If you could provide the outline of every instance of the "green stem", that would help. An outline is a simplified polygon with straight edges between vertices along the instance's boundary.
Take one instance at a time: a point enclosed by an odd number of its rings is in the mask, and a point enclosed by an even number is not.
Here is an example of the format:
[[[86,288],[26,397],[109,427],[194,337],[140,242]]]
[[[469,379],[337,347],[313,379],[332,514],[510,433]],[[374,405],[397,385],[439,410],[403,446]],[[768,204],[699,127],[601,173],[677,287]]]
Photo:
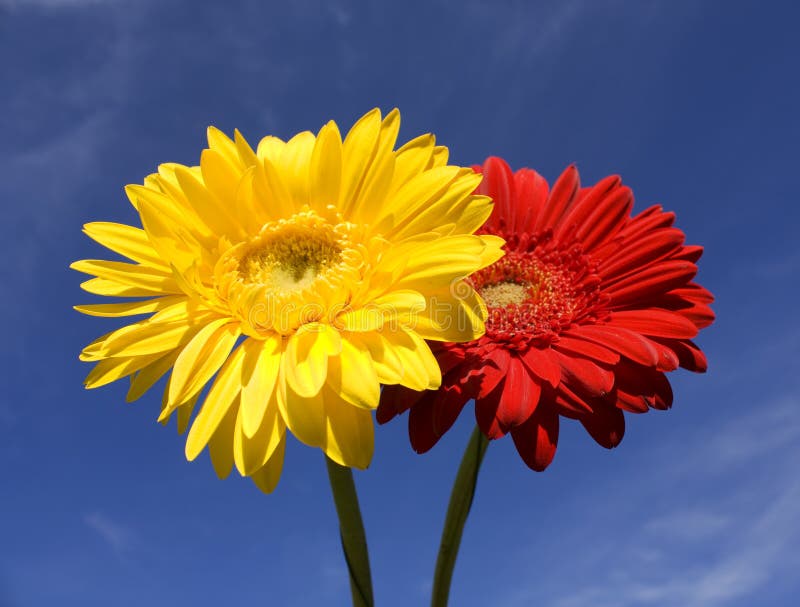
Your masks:
[[[326,463],[333,497],[339,521],[341,544],[349,574],[353,607],[374,607],[374,603],[366,537],[362,520],[352,473],[350,468],[339,465],[326,456]]]
[[[474,498],[479,470],[489,442],[477,426],[473,432],[462,458],[452,490],[444,525],[435,569],[431,602],[431,607],[447,607],[452,575],[464,528]]]

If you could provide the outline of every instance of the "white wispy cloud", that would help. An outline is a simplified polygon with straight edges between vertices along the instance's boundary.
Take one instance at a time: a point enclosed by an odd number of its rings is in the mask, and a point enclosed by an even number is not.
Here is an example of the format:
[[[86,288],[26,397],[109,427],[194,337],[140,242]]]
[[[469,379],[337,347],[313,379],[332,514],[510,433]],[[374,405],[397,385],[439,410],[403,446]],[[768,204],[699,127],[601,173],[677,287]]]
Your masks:
[[[750,595],[791,568],[798,560],[793,549],[800,537],[800,524],[796,515],[796,505],[800,496],[800,481],[787,486],[754,517],[738,515],[724,517],[729,536],[725,549],[703,560],[689,544],[694,540],[708,540],[707,536],[687,538],[687,528],[698,522],[709,521],[714,525],[721,523],[713,511],[698,511],[686,518],[677,515],[670,521],[660,520],[655,524],[662,535],[678,540],[661,553],[657,567],[643,569],[635,566],[611,573],[607,582],[591,584],[570,595],[548,603],[553,607],[576,607],[587,604],[625,607],[638,605],[700,607],[722,607]],[[632,563],[622,555],[620,561]],[[652,521],[644,526],[654,528]]]
[[[84,515],[83,520],[84,524],[99,535],[117,556],[123,556],[133,548],[137,544],[136,536],[132,529],[118,522],[99,512],[93,512],[88,514]]]
[[[662,516],[653,518],[645,524],[644,530],[658,537],[670,536],[681,541],[691,541],[706,540],[711,537],[715,536],[731,526],[731,517],[725,513],[709,511],[697,508],[684,508]]]
[[[652,450],[646,473],[629,479],[636,491],[627,493],[618,504],[611,495],[600,511],[563,539],[561,550],[568,556],[564,564],[546,562],[547,571],[532,575],[529,587],[517,587],[499,603],[523,606],[534,602],[542,607],[638,607],[724,607],[746,604],[763,591],[792,579],[800,560],[795,548],[800,540],[800,518],[796,515],[800,498],[800,480],[795,473],[800,465],[800,400],[791,393],[759,404],[758,408],[736,415],[712,429],[700,428],[686,436],[678,458],[674,450]]]
[[[752,458],[789,446],[796,445],[800,439],[800,403],[796,395],[787,395],[777,399],[761,403],[755,408],[723,425],[702,448],[705,461],[711,462],[718,468],[728,469],[732,466]]]
[[[125,17],[116,12],[108,15],[107,24],[113,34],[101,47],[103,52],[92,57],[83,68],[69,75],[46,69],[33,71],[10,88],[1,105],[10,114],[19,130],[19,143],[5,155],[0,171],[0,195],[8,202],[5,221],[16,237],[0,242],[0,255],[15,261],[0,270],[0,277],[6,283],[13,283],[20,293],[28,293],[35,284],[40,268],[49,261],[43,256],[41,242],[50,242],[67,225],[79,225],[76,216],[85,202],[77,198],[77,192],[98,176],[98,161],[112,144],[117,130],[114,126],[130,89],[131,67],[141,43],[134,34],[142,11],[131,9]],[[49,129],[42,128],[42,116],[69,113],[70,119]],[[0,310],[12,316],[21,314],[22,305],[4,300],[0,304]],[[41,0],[41,6],[56,6],[56,0]],[[64,6],[81,3],[63,1]],[[9,18],[13,21],[15,17],[12,10]]]

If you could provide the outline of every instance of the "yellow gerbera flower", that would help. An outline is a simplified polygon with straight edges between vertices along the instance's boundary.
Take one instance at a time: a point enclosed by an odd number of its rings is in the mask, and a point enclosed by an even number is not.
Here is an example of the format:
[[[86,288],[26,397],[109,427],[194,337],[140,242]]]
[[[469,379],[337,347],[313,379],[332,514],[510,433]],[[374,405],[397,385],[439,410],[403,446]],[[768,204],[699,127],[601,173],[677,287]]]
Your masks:
[[[94,276],[80,286],[97,295],[138,298],[130,302],[76,306],[84,314],[116,317],[146,314],[151,316],[100,337],[83,350],[81,360],[98,362],[85,382],[88,389],[131,375],[128,401],[136,400],[170,369],[159,420],[165,423],[176,410],[180,430],[184,432],[202,389],[216,376],[188,433],[185,456],[193,461],[207,444],[216,473],[223,479],[234,466],[266,492],[273,491],[282,469],[286,427],[306,445],[321,448],[334,462],[365,469],[373,453],[372,410],[378,407],[380,384],[400,384],[415,390],[438,388],[441,379],[438,364],[424,340],[469,341],[484,333],[485,306],[463,278],[501,257],[502,239],[472,235],[491,214],[491,200],[473,193],[481,177],[470,169],[447,165],[448,149],[436,145],[433,135],[423,135],[394,150],[400,119],[396,109],[383,118],[377,108],[359,119],[342,142],[336,123],[330,122],[315,135],[305,131],[287,141],[265,136],[254,151],[237,131],[233,140],[211,126],[198,168],[164,163],[141,184],[125,188],[142,221],[143,229],[114,223],[88,223],[84,231],[94,240],[134,262],[81,260],[70,267]]]

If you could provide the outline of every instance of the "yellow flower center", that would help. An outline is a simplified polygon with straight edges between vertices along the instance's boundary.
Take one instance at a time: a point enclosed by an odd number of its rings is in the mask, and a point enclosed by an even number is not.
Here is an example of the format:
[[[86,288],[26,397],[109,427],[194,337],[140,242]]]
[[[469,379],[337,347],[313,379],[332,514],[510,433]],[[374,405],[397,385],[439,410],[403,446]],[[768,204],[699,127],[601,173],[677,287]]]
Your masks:
[[[285,335],[292,334],[300,325],[311,322],[332,322],[349,304],[353,288],[361,282],[367,267],[366,248],[359,242],[361,231],[355,224],[342,221],[340,217],[327,218],[307,209],[287,218],[265,224],[258,235],[225,251],[217,263],[215,270],[215,288],[220,298],[242,323],[243,331],[254,338],[276,332]]]
[[[329,224],[315,225],[313,221],[271,225],[267,233],[262,235],[257,244],[239,261],[239,271],[244,282],[269,286],[276,291],[301,290],[311,285],[318,276],[328,267],[339,262],[342,250],[334,230]]]

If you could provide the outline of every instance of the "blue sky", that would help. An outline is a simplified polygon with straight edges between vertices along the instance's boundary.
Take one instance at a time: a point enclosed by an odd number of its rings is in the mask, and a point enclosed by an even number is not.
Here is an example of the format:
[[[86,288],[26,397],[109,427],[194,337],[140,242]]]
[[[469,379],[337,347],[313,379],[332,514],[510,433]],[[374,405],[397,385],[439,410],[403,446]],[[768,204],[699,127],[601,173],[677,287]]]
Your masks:
[[[794,241],[800,225],[794,176],[800,137],[797,8],[791,1],[563,0],[559,2],[376,2],[303,0],[291,3],[92,0],[0,0],[0,194],[5,232],[0,247],[3,397],[0,401],[0,606],[262,605],[348,605],[349,595],[322,455],[292,440],[279,490],[267,497],[239,477],[217,481],[206,455],[189,465],[174,427],[156,425],[158,394],[127,406],[124,382],[87,393],[81,386],[89,367],[76,360],[79,349],[113,324],[79,316],[70,305],[89,302],[70,261],[103,255],[79,230],[87,220],[135,221],[122,191],[165,161],[196,164],[209,123],[231,132],[236,126],[250,139],[317,129],[331,117],[346,126],[371,107],[402,109],[402,140],[432,130],[458,163],[477,163],[491,153],[554,178],[568,163],[576,161],[586,184],[616,172],[634,189],[638,210],[657,202],[676,212],[689,241],[706,246],[698,279],[716,294],[718,321],[698,339],[711,361],[708,375],[673,374],[674,409],[628,419],[626,438],[614,452],[601,449],[575,424],[564,424],[554,465],[540,475],[526,468],[507,439],[490,445],[455,575],[451,605],[719,607],[789,605],[800,590],[800,513],[799,325],[796,310],[800,253]],[[467,413],[431,453],[417,457],[407,443],[405,418],[379,429],[372,468],[356,475],[370,542],[376,596],[380,606],[425,604],[450,483],[473,422]]]

